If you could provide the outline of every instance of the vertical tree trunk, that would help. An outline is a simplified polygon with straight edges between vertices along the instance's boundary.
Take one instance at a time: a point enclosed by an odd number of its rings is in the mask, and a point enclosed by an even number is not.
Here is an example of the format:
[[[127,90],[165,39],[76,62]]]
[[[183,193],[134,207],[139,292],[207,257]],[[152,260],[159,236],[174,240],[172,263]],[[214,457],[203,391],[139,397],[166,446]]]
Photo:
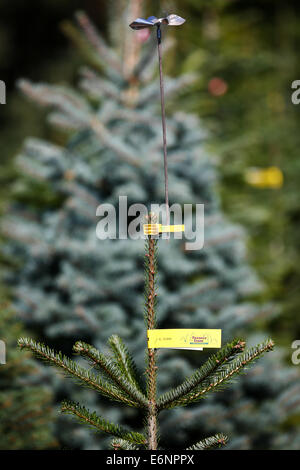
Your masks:
[[[149,450],[157,450],[157,408],[156,399],[157,377],[156,354],[155,349],[148,349],[148,357],[147,380],[148,398],[149,402],[148,409],[148,446]],[[156,246],[157,240],[149,236],[146,249],[146,287],[145,294],[146,300],[146,314],[147,330],[154,329],[156,325],[156,315],[155,311],[156,297],[155,287],[156,267]],[[155,223],[153,216],[149,216],[149,223]]]

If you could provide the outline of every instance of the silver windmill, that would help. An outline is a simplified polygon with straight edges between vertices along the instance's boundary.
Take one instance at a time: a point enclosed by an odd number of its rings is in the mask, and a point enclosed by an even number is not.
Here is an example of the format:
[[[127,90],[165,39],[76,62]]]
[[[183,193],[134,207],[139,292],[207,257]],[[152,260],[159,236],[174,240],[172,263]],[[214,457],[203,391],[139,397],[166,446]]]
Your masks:
[[[152,16],[146,19],[138,18],[132,22],[129,26],[135,30],[139,30],[156,26],[157,30],[157,37],[158,51],[159,65],[160,85],[161,105],[162,119],[163,141],[164,165],[165,187],[166,220],[166,225],[169,226],[170,222],[169,200],[168,191],[168,175],[167,152],[166,120],[165,115],[164,85],[163,76],[162,65],[161,36],[161,26],[162,24],[170,26],[179,26],[183,24],[186,20],[175,14],[171,14],[163,18],[159,18]]]

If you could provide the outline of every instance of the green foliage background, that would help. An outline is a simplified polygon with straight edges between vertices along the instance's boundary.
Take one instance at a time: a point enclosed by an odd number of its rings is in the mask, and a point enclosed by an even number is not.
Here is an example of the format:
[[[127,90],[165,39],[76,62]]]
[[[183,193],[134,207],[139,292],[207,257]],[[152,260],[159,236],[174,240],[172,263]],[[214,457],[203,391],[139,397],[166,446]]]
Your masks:
[[[211,146],[221,156],[220,165],[222,180],[220,188],[225,209],[232,219],[241,223],[249,229],[249,256],[267,286],[262,298],[276,300],[284,313],[270,325],[280,342],[289,347],[292,340],[300,336],[299,306],[299,223],[299,133],[300,109],[291,102],[291,84],[300,75],[299,64],[300,38],[299,28],[300,16],[299,3],[294,1],[225,1],[199,2],[189,0],[182,5],[185,14],[198,19],[185,29],[185,39],[177,50],[175,60],[179,65],[178,70],[198,70],[202,76],[202,80],[195,89],[197,100],[189,100],[187,106],[201,115],[211,130]],[[268,167],[279,166],[284,175],[284,183],[281,189],[259,189],[248,185],[244,178],[246,170],[251,167]],[[228,90],[221,96],[214,96],[209,88],[210,80],[215,77],[224,80]]]
[[[6,364],[0,366],[0,446],[0,450],[17,450],[21,449],[32,450],[57,449],[57,444],[53,436],[52,422],[54,417],[53,402],[53,397],[47,383],[47,379],[44,375],[42,386],[39,368],[29,355],[25,355],[16,348],[16,338],[24,333],[22,326],[16,319],[16,314],[6,304],[1,303],[0,336],[5,341],[6,349]]]

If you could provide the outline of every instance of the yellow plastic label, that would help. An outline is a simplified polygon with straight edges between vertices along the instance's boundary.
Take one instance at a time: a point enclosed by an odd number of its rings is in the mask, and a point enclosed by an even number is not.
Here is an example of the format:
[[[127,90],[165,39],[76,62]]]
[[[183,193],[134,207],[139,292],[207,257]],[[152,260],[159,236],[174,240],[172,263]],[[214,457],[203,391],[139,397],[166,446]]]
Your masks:
[[[192,349],[201,350],[204,348],[221,348],[221,329],[154,329],[147,331],[148,339],[148,348],[159,348]]]
[[[171,233],[178,232],[184,232],[186,226],[182,225],[172,225],[152,224],[144,224],[143,228],[144,230],[144,234],[147,235],[156,235],[160,233],[167,232],[173,232]]]

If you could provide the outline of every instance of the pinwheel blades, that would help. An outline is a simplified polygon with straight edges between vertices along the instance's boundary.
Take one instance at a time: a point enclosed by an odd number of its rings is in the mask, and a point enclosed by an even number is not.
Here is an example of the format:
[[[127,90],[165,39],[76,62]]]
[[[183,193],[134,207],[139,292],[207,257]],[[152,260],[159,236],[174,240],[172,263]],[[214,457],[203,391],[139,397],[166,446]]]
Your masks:
[[[150,16],[148,19],[138,18],[130,24],[130,27],[135,30],[138,30],[151,27],[151,26],[163,24],[167,24],[171,26],[177,26],[182,25],[185,21],[186,20],[177,15],[173,14],[171,14],[164,18],[158,18],[154,16]]]
[[[154,25],[157,21],[159,21],[157,17],[153,16],[151,16],[147,18],[147,21],[151,21]]]
[[[173,26],[178,26],[183,24],[186,20],[179,16],[174,14],[173,14],[166,16],[166,19],[168,23],[168,25]]]
[[[138,30],[151,27],[152,26],[154,26],[154,22],[149,19],[138,18],[129,25],[132,29],[137,30]],[[149,18],[153,18],[155,17],[151,17]]]

